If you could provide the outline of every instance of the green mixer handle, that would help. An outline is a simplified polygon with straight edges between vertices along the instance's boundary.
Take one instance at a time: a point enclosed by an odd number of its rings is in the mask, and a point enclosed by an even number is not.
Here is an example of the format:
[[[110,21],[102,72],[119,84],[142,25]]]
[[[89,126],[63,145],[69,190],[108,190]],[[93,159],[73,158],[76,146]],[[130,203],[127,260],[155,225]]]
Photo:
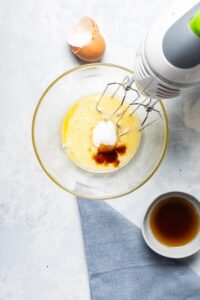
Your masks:
[[[196,35],[196,36],[200,37],[200,9],[193,17],[190,21],[189,25],[190,24],[191,31],[192,30]]]

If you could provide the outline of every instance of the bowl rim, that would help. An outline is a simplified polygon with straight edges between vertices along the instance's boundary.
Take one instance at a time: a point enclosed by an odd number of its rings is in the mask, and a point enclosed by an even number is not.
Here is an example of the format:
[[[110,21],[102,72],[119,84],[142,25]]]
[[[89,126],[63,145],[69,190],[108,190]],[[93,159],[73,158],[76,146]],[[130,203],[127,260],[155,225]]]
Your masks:
[[[129,73],[134,73],[131,69],[115,64],[109,63],[89,63],[91,64],[86,64],[74,67],[63,73],[50,83],[46,89],[41,95],[33,113],[31,130],[32,146],[38,162],[45,173],[49,178],[54,183],[65,191],[78,197],[87,199],[92,200],[105,200],[118,198],[129,194],[135,191],[145,184],[156,172],[160,166],[165,156],[168,144],[169,138],[169,134],[168,119],[165,107],[161,99],[160,98],[159,103],[163,112],[165,122],[166,130],[165,144],[163,150],[163,152],[160,159],[151,173],[136,187],[131,189],[124,193],[108,197],[98,197],[98,195],[94,198],[95,197],[86,196],[82,195],[75,191],[68,189],[57,181],[48,171],[42,162],[38,153],[35,140],[35,126],[37,113],[43,100],[50,89],[62,78],[71,73],[86,68],[84,69],[95,67],[112,67],[120,69]]]

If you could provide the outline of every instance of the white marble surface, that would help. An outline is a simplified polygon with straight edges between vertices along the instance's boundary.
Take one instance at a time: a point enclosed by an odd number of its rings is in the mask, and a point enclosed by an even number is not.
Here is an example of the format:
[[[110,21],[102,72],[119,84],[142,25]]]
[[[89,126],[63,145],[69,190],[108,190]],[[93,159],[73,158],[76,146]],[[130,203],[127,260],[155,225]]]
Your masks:
[[[36,0],[32,1],[14,0],[0,0],[0,70],[1,78],[0,93],[1,97],[0,124],[0,161],[1,165],[0,188],[0,300],[90,300],[86,267],[77,208],[74,198],[57,187],[43,173],[35,158],[31,143],[31,122],[33,111],[39,97],[49,83],[63,72],[79,63],[68,51],[66,37],[70,24],[83,16],[88,15],[96,19],[107,41],[107,51],[102,61],[120,64],[131,68],[134,60],[134,54],[141,39],[156,16],[170,1],[149,0],[95,0]],[[172,190],[180,190],[192,193],[195,197],[200,197],[200,186],[199,182],[200,166],[200,127],[199,123],[200,107],[200,102],[183,99],[175,101],[169,100],[165,102],[169,116],[170,126],[170,142],[166,157],[158,172],[146,185],[136,192],[123,198],[108,202],[139,227],[146,207],[158,194]],[[187,261],[196,272],[200,273],[200,255],[198,254]]]

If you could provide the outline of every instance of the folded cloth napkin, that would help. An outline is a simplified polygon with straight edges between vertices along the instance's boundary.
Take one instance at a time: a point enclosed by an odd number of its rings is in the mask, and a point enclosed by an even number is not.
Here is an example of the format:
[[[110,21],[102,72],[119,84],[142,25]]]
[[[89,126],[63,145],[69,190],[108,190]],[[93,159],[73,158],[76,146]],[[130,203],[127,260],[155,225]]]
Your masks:
[[[91,294],[91,300],[187,300],[200,300],[200,277],[191,270],[185,265],[175,260],[165,258],[158,255],[151,251],[146,245],[143,240],[140,229],[121,215],[109,205],[103,201],[93,201],[78,198],[78,204],[79,208],[88,269]]]

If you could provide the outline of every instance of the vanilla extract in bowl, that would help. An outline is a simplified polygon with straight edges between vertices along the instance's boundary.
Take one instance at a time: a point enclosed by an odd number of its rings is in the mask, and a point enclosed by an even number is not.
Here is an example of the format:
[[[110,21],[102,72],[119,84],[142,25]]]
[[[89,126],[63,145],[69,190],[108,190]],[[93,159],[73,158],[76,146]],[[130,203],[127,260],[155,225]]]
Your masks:
[[[200,229],[200,217],[198,212],[196,208],[190,201],[186,199],[181,197],[174,196],[172,197],[166,198],[158,202],[152,210],[150,217],[150,227],[152,232],[155,237],[159,242],[168,246],[176,247],[185,245],[192,241],[198,234]]]

